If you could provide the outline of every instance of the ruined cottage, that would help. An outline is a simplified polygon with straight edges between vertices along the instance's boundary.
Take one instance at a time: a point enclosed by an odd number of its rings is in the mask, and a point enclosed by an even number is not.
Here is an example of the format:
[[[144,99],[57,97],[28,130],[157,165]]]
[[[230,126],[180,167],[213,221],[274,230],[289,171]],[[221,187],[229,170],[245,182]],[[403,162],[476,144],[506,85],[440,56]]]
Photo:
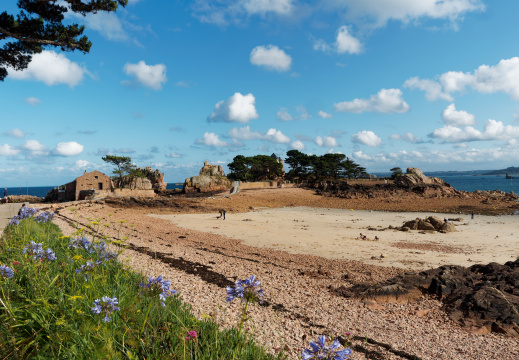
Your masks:
[[[73,181],[64,185],[59,193],[59,201],[67,201],[82,200],[96,192],[102,191],[103,192],[111,192],[113,188],[112,185],[112,181],[110,177],[99,171],[95,170],[89,173],[85,170],[84,174]]]

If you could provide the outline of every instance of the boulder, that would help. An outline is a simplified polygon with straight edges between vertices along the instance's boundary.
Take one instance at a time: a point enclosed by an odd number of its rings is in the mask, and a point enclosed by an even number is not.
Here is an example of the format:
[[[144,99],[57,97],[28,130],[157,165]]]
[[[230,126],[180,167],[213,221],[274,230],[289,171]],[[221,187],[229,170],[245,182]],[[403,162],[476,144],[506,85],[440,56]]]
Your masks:
[[[207,163],[209,162],[205,160],[204,165],[200,171],[199,175],[214,176],[219,176],[224,177],[225,175],[223,169],[221,165],[214,165]]]
[[[214,176],[200,175],[185,179],[183,190],[184,193],[195,192],[200,192],[202,193],[207,192],[220,191],[224,190],[229,189],[231,185],[231,181],[225,177],[219,176]]]
[[[146,178],[136,177],[132,177],[129,181],[125,186],[125,188],[133,189],[138,190],[151,190],[152,188],[152,184],[150,180]]]
[[[406,172],[407,173],[396,177],[394,183],[401,186],[406,186],[431,185],[442,185],[444,184],[443,180],[439,178],[429,177],[424,175],[421,170],[417,168],[413,168],[409,167]]]
[[[437,230],[441,229],[440,228],[445,222],[441,219],[435,216],[429,216],[427,219],[434,227]]]
[[[457,232],[455,225],[452,223],[447,222],[440,226],[439,231],[446,232]]]
[[[431,231],[436,231],[436,229],[430,222],[423,220],[419,219],[421,220],[418,220],[417,227],[418,230]]]

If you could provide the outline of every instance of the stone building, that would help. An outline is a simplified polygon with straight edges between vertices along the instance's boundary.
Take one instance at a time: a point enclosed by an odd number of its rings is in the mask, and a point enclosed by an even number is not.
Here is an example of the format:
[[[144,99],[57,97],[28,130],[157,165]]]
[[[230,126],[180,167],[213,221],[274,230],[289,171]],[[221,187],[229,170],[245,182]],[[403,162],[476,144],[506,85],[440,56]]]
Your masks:
[[[92,195],[96,192],[112,192],[112,181],[110,177],[99,171],[95,170],[89,173],[85,171],[83,175],[75,179],[75,180],[64,185],[64,191],[60,191],[59,201],[68,201],[83,200],[88,196]]]

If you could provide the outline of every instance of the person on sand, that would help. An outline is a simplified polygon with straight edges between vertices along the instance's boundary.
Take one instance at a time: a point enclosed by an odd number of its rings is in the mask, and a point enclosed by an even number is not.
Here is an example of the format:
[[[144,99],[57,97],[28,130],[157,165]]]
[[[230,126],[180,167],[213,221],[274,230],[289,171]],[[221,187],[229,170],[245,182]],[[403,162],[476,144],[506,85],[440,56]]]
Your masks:
[[[219,211],[220,215],[216,217],[218,218],[217,219],[223,218],[224,221],[225,219],[226,211],[222,209],[220,210]]]
[[[471,214],[471,218],[473,221],[474,217],[474,212],[472,212]]]
[[[376,241],[380,240],[378,236],[375,236],[374,241]]]
[[[360,237],[362,240],[366,240],[367,238],[367,236],[362,234],[363,233],[360,233]]]

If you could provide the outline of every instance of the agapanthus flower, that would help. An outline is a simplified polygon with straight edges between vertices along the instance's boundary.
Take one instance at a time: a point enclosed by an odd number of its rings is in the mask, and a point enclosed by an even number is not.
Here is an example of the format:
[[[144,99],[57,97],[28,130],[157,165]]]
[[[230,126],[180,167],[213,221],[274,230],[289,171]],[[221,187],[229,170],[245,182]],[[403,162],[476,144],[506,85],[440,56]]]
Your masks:
[[[30,254],[37,254],[43,251],[42,245],[44,244],[40,243],[37,243],[33,241],[30,241],[30,244],[27,245],[23,248],[22,253],[23,254],[27,253]]]
[[[14,276],[14,272],[12,269],[5,265],[0,265],[0,277],[12,278]]]
[[[54,252],[49,248],[48,248],[44,251],[42,251],[35,254],[34,258],[35,260],[40,259],[43,261],[44,260],[53,261],[57,259]]]
[[[111,318],[110,315],[115,311],[121,310],[117,307],[118,303],[118,299],[114,297],[115,298],[111,298],[104,296],[101,300],[97,299],[94,302],[94,307],[90,309],[93,314],[100,314],[102,311],[105,315],[104,322],[110,322]]]
[[[159,296],[160,301],[163,307],[165,305],[165,301],[167,297],[175,294],[178,292],[175,290],[169,290],[171,282],[163,279],[160,274],[157,278],[149,277],[148,279],[148,283],[141,283],[140,285],[143,289],[140,294],[144,294],[145,296],[152,297]]]
[[[260,282],[253,276],[244,280],[237,280],[235,286],[226,288],[227,294],[228,295],[226,301],[231,302],[236,298],[241,298],[242,302],[251,301],[255,301],[262,302],[261,298],[263,297],[263,290],[259,288]]]
[[[85,282],[89,277],[90,279],[90,272],[95,268],[96,264],[92,263],[92,261],[87,261],[87,263],[83,265],[80,266],[80,268],[76,269],[76,274],[81,274],[85,275]]]
[[[317,342],[310,341],[310,349],[304,349],[301,356],[303,360],[314,359],[325,360],[344,360],[348,359],[352,352],[350,348],[339,350],[340,345],[341,346],[340,342],[336,338],[331,345],[326,346],[326,337],[322,335],[318,337]]]
[[[17,216],[14,216],[10,221],[8,224],[8,226],[12,226],[19,225],[19,221]]]
[[[85,237],[80,237],[78,238],[74,238],[70,239],[69,248],[78,249],[82,249],[92,254],[96,251],[94,247],[90,241]]]
[[[39,209],[35,208],[27,207],[22,207],[20,210],[19,215],[16,217],[20,220],[33,217],[34,216],[39,212]]]
[[[49,222],[53,219],[54,215],[55,214],[47,211],[42,213],[41,213],[33,218],[36,222],[43,223]]]

